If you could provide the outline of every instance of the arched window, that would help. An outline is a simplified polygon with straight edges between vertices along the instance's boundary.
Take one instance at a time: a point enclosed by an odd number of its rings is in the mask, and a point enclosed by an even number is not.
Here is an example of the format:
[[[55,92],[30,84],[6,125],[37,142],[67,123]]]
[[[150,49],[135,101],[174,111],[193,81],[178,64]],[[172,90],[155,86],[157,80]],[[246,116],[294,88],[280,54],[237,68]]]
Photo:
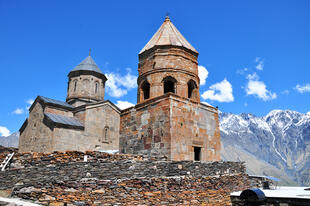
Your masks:
[[[99,93],[98,92],[98,88],[99,84],[97,81],[95,84],[95,94]]]
[[[109,138],[108,136],[109,134],[109,128],[107,125],[104,129],[103,143],[104,142],[108,142]]]
[[[141,89],[143,93],[143,96],[144,100],[145,100],[150,98],[150,84],[146,81],[142,83],[144,84],[141,85]]]
[[[187,82],[188,88],[188,98],[194,98],[194,93],[196,88],[197,88],[196,84],[193,80],[189,80],[188,84]]]
[[[165,77],[163,81],[164,90],[164,94],[169,92],[176,93],[176,82],[177,82],[173,77],[167,76],[169,77]]]

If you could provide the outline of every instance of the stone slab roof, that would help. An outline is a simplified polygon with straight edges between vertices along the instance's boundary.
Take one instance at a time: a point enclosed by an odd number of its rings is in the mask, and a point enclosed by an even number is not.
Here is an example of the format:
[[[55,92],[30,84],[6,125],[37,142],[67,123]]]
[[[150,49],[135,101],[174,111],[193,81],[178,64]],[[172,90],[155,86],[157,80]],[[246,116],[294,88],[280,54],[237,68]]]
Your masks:
[[[38,98],[40,98],[44,103],[48,103],[60,106],[65,107],[72,109],[74,108],[74,107],[66,102],[61,101],[45,97],[41,96],[38,96]]]
[[[160,46],[167,45],[180,46],[184,47],[196,53],[198,53],[194,47],[189,43],[171,22],[169,17],[167,16],[164,22],[158,30],[153,36],[151,39],[140,52],[139,54],[140,54],[154,47],[155,46]]]
[[[54,123],[64,125],[75,127],[79,127],[82,128],[84,127],[80,121],[76,118],[72,117],[69,117],[61,115],[50,113],[44,113],[44,114],[48,119]]]
[[[98,73],[103,74],[102,72],[95,62],[92,58],[93,57],[89,56],[85,59],[78,65],[72,70],[71,71],[71,72],[76,71],[93,71]]]

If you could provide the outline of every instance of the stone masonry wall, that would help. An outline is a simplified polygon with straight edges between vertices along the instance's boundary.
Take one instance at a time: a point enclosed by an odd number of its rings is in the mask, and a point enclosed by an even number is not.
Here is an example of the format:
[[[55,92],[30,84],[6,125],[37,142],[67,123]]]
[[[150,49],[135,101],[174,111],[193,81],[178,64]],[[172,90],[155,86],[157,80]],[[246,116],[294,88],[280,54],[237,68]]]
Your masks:
[[[119,133],[120,115],[118,111],[112,107],[110,102],[106,101],[101,103],[85,106],[73,115],[79,118],[84,124],[84,130],[80,130],[64,128],[53,128],[53,136],[52,140],[53,150],[48,152],[57,151],[65,151],[69,150],[73,151],[110,150],[119,150]]]
[[[119,142],[120,120],[120,112],[109,102],[107,101],[105,102],[92,105],[87,105],[85,111],[85,120],[84,125],[85,129],[84,134],[88,140],[89,144],[93,146],[87,150],[119,150]]]
[[[67,101],[74,99],[82,98],[83,99],[90,99],[99,101],[103,101],[104,100],[105,88],[105,82],[100,78],[93,75],[87,74],[89,75],[83,74],[85,75],[76,75],[72,77],[69,77],[68,87],[67,96]],[[78,106],[78,103],[75,103],[74,106]]]
[[[155,156],[156,155],[164,155],[170,159],[171,136],[170,133],[170,120],[169,99],[165,98],[158,101],[154,99],[145,104],[140,104],[135,107],[128,110],[123,111],[121,115],[120,132],[120,150],[122,153],[137,154],[142,154]]]
[[[202,161],[220,161],[220,152],[221,146],[219,126],[218,113],[215,108],[189,101],[186,99],[176,98],[173,96],[171,96],[171,118],[170,116],[171,124],[171,152],[171,159],[176,160],[194,160],[194,147],[201,148],[201,152],[200,157]]]
[[[216,161],[220,160],[220,136],[218,114],[215,108],[202,105],[185,98],[181,98],[176,95],[170,93],[159,97],[155,98],[141,104],[136,105],[136,107],[123,111],[121,118],[120,145],[120,152],[125,153],[155,155],[165,155],[168,159],[175,160],[194,160],[194,147],[201,147],[201,161]]]
[[[20,134],[19,143],[19,148],[20,152],[31,152],[29,151],[38,152],[48,152],[53,151],[52,138],[53,133],[51,129],[45,125],[43,121],[44,117],[44,109],[41,104],[37,102],[29,114],[28,123],[24,131]]]
[[[138,81],[138,89],[137,102],[140,103],[144,101],[141,86],[143,82],[147,81],[150,85],[150,99],[160,96],[164,94],[163,79],[166,77],[172,77],[177,80],[176,89],[176,94],[184,98],[188,98],[188,88],[187,84],[190,80],[194,81],[197,87],[194,94],[191,98],[195,101],[200,101],[199,88],[198,65],[197,61],[197,57],[190,52],[182,48],[167,46],[165,47],[160,47],[139,55],[139,66],[138,70],[139,74]]]
[[[95,104],[89,104],[83,107],[80,107],[78,111],[70,112],[72,111],[66,111],[60,108],[51,107],[46,105],[42,106],[41,102],[36,102],[33,108],[30,112],[27,125],[20,136],[19,143],[19,152],[42,152],[65,151],[69,150],[73,151],[104,150],[119,150],[119,137],[120,111],[108,101]],[[44,112],[47,112],[59,115],[63,115],[69,117],[77,117],[84,126],[84,129],[76,129],[64,127],[59,127],[45,122],[44,116]]]
[[[59,205],[69,204],[80,205],[98,205],[103,203],[107,205],[167,205],[171,204],[186,205],[199,205],[203,204],[216,205],[230,205],[229,192],[241,190],[249,187],[248,177],[244,174],[245,170],[243,163],[233,162],[222,162],[204,163],[189,161],[165,161],[164,159],[130,155],[111,155],[106,153],[94,152],[70,152],[64,153],[56,152],[51,154],[31,154],[27,153],[23,154],[18,154],[14,157],[10,166],[5,172],[0,172],[0,191],[5,191],[13,196],[32,200],[42,204]],[[85,154],[88,158],[87,162],[83,161]],[[0,155],[0,159],[4,158],[4,155]]]

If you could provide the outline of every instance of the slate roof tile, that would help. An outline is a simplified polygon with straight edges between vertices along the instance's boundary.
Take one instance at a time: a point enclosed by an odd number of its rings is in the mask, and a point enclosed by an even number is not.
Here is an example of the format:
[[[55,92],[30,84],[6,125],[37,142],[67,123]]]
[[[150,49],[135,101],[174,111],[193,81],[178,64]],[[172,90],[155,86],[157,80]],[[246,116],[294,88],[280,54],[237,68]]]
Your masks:
[[[55,123],[61,124],[63,125],[67,125],[75,127],[83,127],[83,125],[78,119],[73,117],[69,117],[61,115],[50,113],[45,112],[44,115],[51,121]]]

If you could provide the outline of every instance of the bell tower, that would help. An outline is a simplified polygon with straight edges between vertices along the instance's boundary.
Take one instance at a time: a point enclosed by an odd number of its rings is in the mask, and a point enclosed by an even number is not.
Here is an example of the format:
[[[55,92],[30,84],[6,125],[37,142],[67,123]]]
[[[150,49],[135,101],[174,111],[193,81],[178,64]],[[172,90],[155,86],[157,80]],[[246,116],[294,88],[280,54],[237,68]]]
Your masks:
[[[67,96],[66,101],[76,107],[86,103],[98,102],[104,100],[105,88],[105,83],[107,79],[106,77],[98,67],[95,62],[90,55],[85,59],[78,65],[74,69],[69,72],[68,76],[69,80],[68,83]]]
[[[153,155],[163,155],[172,160],[216,161],[220,160],[220,134],[217,108],[200,103],[200,97],[199,92],[200,80],[198,74],[198,53],[195,49],[182,35],[172,23],[168,15],[160,27],[143,49],[139,53],[137,104],[134,108],[128,109],[123,111],[121,116],[120,143],[120,152],[127,153]]]
[[[139,53],[139,61],[138,70],[139,74],[138,81],[138,89],[137,102],[138,104],[150,99],[157,97],[170,92],[184,98],[188,98],[196,102],[200,102],[199,88],[198,65],[197,59],[198,57],[198,53],[182,35],[172,23],[168,15],[161,26],[151,39]]]

